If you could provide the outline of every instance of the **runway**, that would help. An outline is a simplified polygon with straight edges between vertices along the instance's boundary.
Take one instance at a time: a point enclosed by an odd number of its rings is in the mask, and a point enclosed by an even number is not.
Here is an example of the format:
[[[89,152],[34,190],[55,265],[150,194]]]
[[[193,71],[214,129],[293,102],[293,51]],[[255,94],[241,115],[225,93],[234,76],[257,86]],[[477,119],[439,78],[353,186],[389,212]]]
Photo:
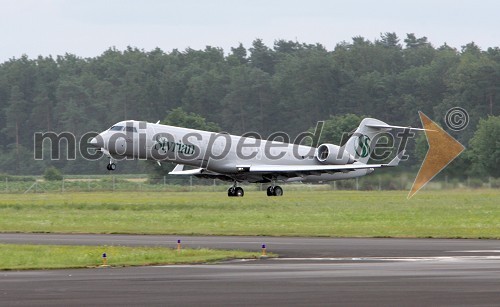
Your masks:
[[[330,305],[368,305],[372,306],[403,305],[458,305],[469,306],[474,305],[495,306],[500,302],[500,241],[490,240],[394,239],[283,238],[257,237],[199,237],[112,235],[0,234],[0,243],[10,243],[118,245],[146,245],[174,247],[177,239],[181,239],[185,247],[203,247],[260,250],[260,244],[266,244],[269,251],[277,253],[283,258],[249,261],[234,261],[208,265],[195,265],[42,271],[0,272],[0,302],[4,305],[148,305],[250,305],[254,306],[299,305],[305,306]]]

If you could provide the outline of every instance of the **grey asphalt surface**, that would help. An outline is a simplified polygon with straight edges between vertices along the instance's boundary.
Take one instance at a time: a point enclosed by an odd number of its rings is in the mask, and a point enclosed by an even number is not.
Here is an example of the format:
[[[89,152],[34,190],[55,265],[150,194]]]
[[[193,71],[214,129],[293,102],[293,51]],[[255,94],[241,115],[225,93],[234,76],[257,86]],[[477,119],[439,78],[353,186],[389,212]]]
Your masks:
[[[431,305],[452,306],[500,306],[500,241],[492,240],[391,239],[286,238],[254,237],[197,237],[173,236],[105,235],[0,234],[0,243],[43,244],[159,246],[175,247],[177,239],[181,239],[184,247],[205,247],[259,251],[261,244],[266,244],[268,250],[279,254],[283,258],[247,261],[235,261],[206,265],[197,265],[34,271],[0,271],[0,306],[29,305],[160,305],[167,306],[190,305],[232,306],[237,305],[268,306],[287,305],[316,306],[320,305],[413,306]]]

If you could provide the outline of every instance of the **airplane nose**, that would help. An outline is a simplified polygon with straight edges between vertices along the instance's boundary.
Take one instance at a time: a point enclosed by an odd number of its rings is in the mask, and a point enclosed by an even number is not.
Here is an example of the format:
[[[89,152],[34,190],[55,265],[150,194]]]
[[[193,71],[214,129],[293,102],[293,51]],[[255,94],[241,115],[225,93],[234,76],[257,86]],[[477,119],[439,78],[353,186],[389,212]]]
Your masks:
[[[89,141],[89,144],[93,146],[98,148],[102,148],[104,145],[102,138],[103,137],[97,136],[93,138]]]

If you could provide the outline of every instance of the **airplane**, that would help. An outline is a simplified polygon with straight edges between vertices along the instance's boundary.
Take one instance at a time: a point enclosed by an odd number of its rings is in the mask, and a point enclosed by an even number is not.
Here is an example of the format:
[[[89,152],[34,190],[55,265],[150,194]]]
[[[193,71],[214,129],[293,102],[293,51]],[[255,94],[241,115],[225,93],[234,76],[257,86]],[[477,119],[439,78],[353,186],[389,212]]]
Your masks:
[[[375,145],[377,136],[392,129],[425,130],[420,128],[393,126],[373,118],[364,118],[352,135],[343,146],[325,143],[315,147],[274,140],[263,140],[246,135],[241,136],[184,128],[141,121],[129,120],[118,122],[90,140],[89,144],[99,150],[109,158],[108,171],[116,170],[116,161],[125,158],[152,160],[161,165],[161,160],[178,163],[169,174],[176,175],[189,175],[201,178],[219,179],[234,183],[227,191],[228,196],[242,197],[245,191],[238,184],[243,182],[256,183],[268,183],[267,196],[283,196],[283,189],[276,183],[281,182],[322,182],[360,177],[371,173],[377,168],[396,167],[405,153],[403,148],[388,164],[367,164]],[[185,165],[194,168],[185,170]]]

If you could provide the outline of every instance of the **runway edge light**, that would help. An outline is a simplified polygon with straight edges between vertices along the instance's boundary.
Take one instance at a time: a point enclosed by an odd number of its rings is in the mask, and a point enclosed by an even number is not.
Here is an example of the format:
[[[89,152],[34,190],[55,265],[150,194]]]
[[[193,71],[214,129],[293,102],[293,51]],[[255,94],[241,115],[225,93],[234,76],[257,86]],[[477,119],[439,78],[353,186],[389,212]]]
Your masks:
[[[181,250],[181,240],[179,240],[181,239],[177,240],[177,251],[180,252]]]
[[[262,253],[261,258],[265,258],[267,257],[266,250],[266,245],[264,244],[263,243],[261,247],[262,249]]]

